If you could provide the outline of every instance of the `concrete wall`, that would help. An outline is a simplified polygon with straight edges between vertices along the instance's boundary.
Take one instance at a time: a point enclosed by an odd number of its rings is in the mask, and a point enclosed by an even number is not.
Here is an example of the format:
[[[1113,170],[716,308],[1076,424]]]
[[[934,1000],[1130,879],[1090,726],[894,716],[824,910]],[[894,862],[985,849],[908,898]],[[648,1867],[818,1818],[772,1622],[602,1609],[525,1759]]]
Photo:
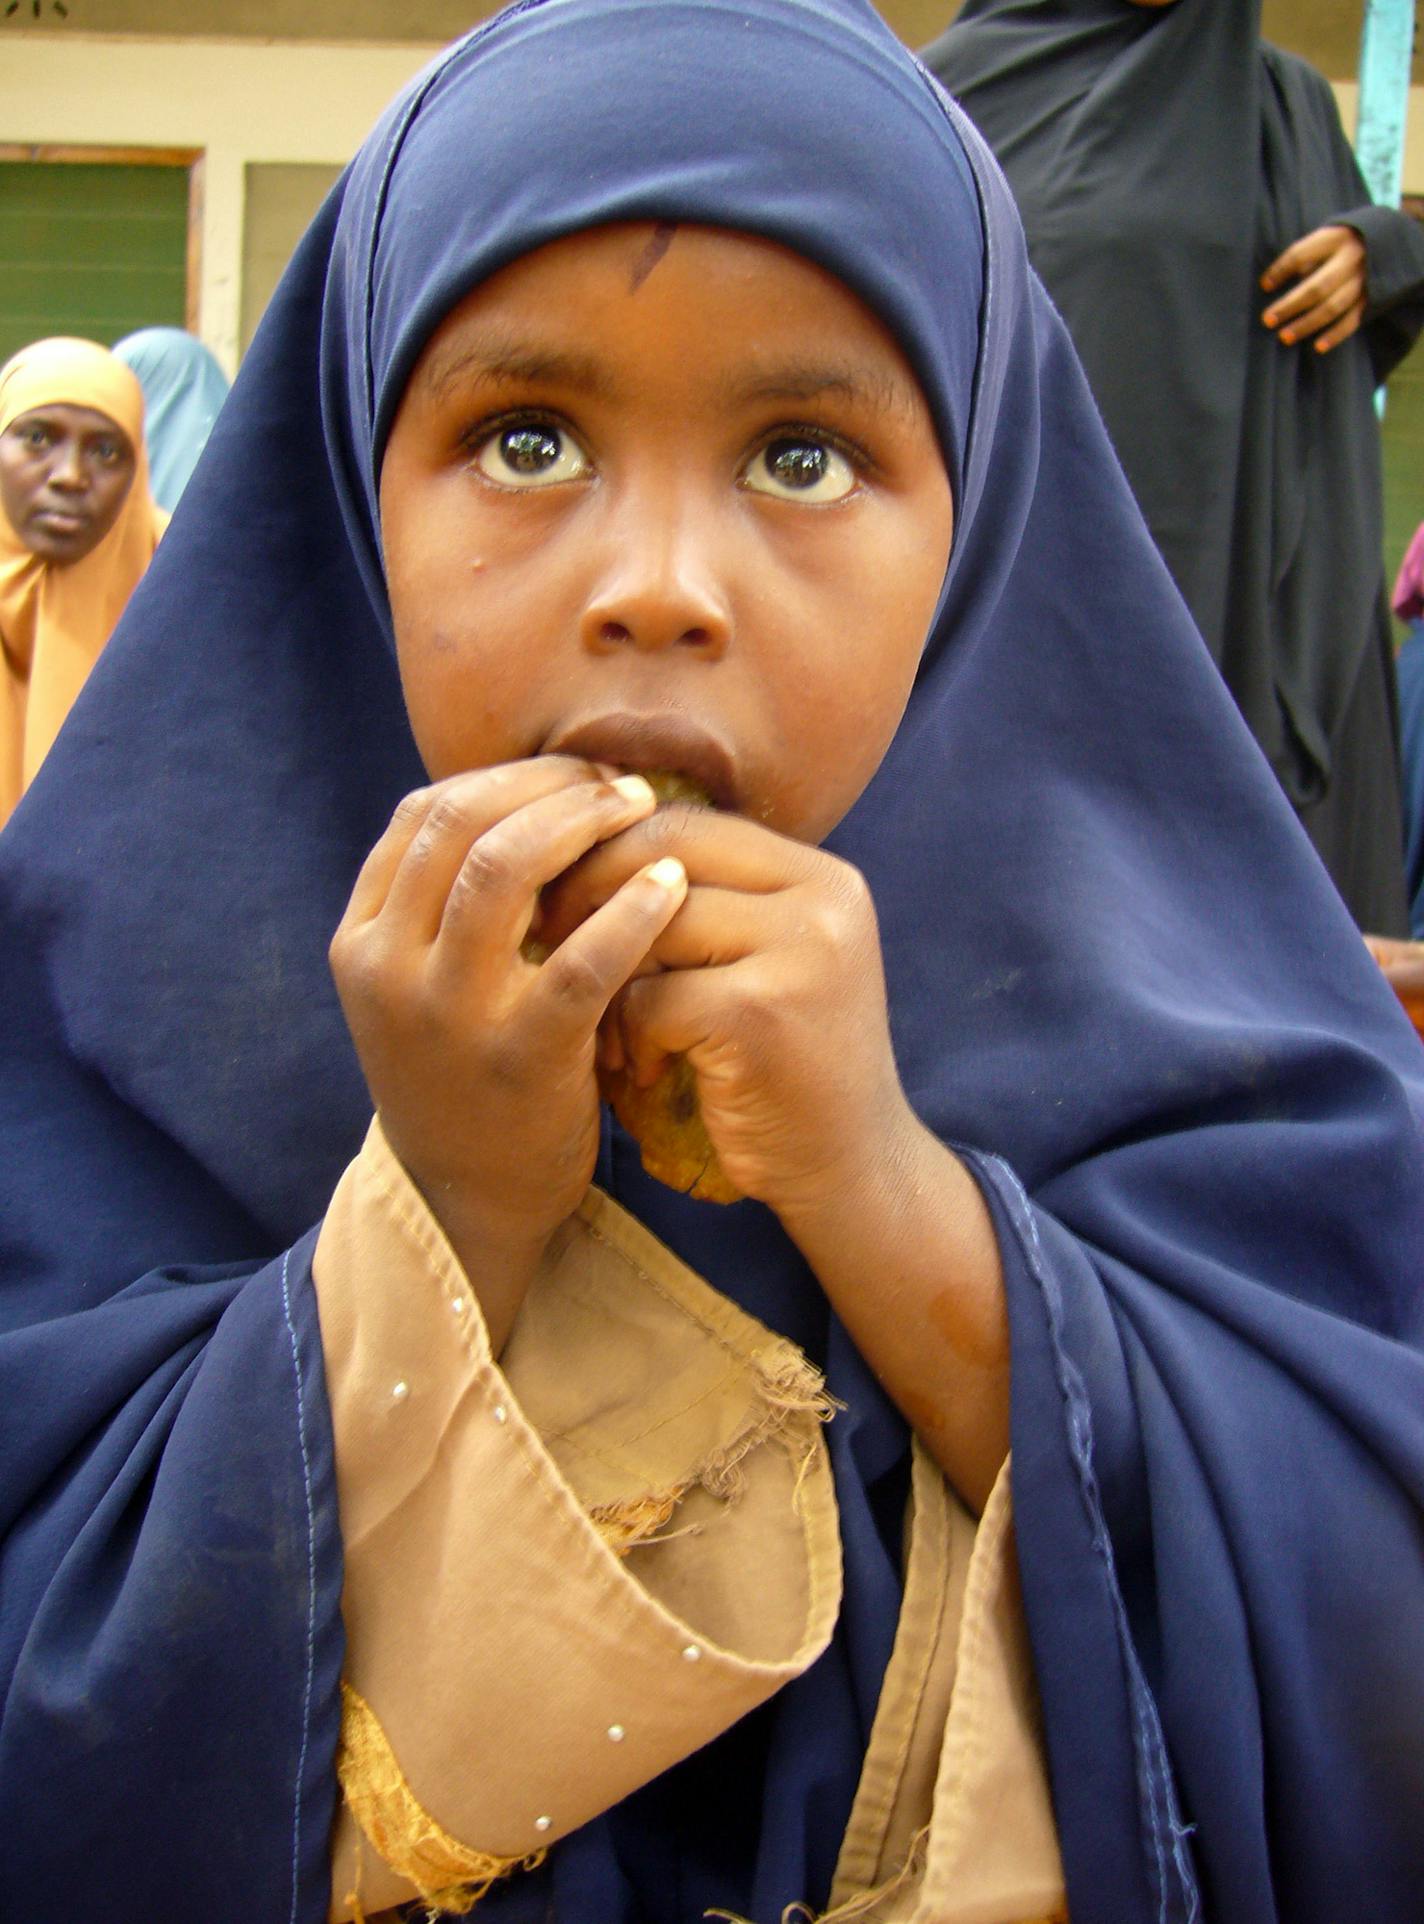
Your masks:
[[[394,93],[437,50],[433,47],[372,47],[135,39],[91,35],[35,33],[7,38],[0,68],[0,140],[10,143],[202,149],[204,156],[199,333],[230,372],[235,368],[243,338],[243,285],[247,168],[254,163],[344,165]]]
[[[447,42],[496,9],[497,0],[75,0],[65,30],[148,35],[169,39],[198,34],[255,41],[387,44]],[[1365,0],[1261,0],[1261,30],[1266,38],[1303,56],[1332,79],[1354,77],[1358,64]],[[958,12],[960,0],[874,0],[881,14],[910,45],[920,45],[937,34]],[[28,31],[31,12],[28,0],[16,0],[8,9],[0,3],[0,34]],[[51,30],[60,31],[54,0],[34,0]],[[1416,52],[1415,81],[1424,86],[1424,46]]]
[[[436,47],[206,40],[7,31],[0,71],[0,141],[30,144],[198,148],[205,152],[199,331],[224,365],[233,370],[297,229],[320,198],[332,170],[347,161],[394,92],[435,53]],[[1424,88],[1413,89],[1405,191],[1424,195]],[[1355,88],[1348,83],[1338,88],[1347,129],[1354,130]]]
[[[249,161],[245,169],[245,186],[239,346],[244,355],[276,284],[315,213],[341,170],[332,164]]]

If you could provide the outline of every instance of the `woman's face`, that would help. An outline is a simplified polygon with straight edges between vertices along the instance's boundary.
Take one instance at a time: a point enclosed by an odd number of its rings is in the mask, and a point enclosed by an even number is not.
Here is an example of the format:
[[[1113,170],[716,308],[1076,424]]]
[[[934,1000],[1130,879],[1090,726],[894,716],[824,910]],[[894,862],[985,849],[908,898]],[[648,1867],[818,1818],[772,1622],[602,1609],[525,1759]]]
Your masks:
[[[66,404],[52,404],[35,408],[15,418],[0,435],[0,504],[20,540],[37,555],[53,565],[69,565],[87,556],[112,528],[134,478],[135,450],[124,431],[98,410]]]
[[[546,752],[568,752],[634,769],[688,773],[718,802],[804,840],[819,841],[854,802],[880,762],[905,706],[947,564],[952,524],[950,487],[925,399],[897,343],[870,310],[837,279],[774,242],[709,228],[617,224],[548,244],[496,274],[451,312],[428,343],[407,387],[386,448],[380,488],[382,535],[402,681],[417,743],[432,777]]]

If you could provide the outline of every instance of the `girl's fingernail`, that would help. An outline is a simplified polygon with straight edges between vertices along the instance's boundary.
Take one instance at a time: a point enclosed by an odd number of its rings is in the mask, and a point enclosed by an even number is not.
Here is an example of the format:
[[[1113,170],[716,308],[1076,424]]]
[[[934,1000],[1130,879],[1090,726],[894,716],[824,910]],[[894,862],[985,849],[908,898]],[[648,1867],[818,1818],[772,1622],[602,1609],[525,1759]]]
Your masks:
[[[680,887],[686,881],[686,873],[683,863],[675,857],[665,857],[649,867],[646,873],[648,878],[660,887],[670,890]]]
[[[643,776],[634,774],[627,774],[616,777],[610,785],[629,802],[644,803],[655,802],[655,795],[651,786]]]
[[[1284,344],[1293,344],[1296,337],[1294,331],[1287,329],[1282,331],[1279,337]]]

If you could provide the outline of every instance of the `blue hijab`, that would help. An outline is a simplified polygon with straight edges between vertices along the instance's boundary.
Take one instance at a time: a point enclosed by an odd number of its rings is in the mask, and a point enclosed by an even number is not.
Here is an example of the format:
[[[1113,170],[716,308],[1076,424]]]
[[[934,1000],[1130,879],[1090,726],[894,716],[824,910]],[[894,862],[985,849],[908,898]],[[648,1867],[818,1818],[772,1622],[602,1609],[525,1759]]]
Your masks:
[[[207,346],[183,329],[155,326],[132,333],[115,344],[112,352],[135,372],[143,388],[145,403],[145,440],[149,461],[152,493],[160,505],[172,511],[183,492],[229,390],[228,379]]]
[[[1030,271],[1009,194],[983,144],[862,0],[525,0],[445,53],[391,108],[318,217],[275,297],[174,526],[42,772],[0,840],[0,927],[12,1000],[0,1084],[0,1504],[8,1534],[0,1583],[0,1902],[8,1915],[321,1924],[338,1718],[341,1551],[310,1258],[317,1223],[370,1111],[324,958],[359,863],[420,768],[400,704],[375,521],[380,453],[407,374],[438,317],[497,266],[563,232],[618,218],[695,220],[769,235],[839,274],[898,334],[930,400],[956,494],[955,547],[909,709],[882,767],[831,843],[868,876],[880,917],[897,1056],[912,1103],[975,1171],[999,1230],[1012,1328],[1013,1479],[1019,1553],[1071,1905],[1077,1919],[1412,1920],[1424,1885],[1424,1295],[1424,1056],[1259,757],[1132,506],[1060,324]],[[770,1924],[793,1898],[823,1904],[894,1631],[908,1436],[769,1212],[692,1203],[648,1181],[610,1130],[599,1179],[705,1276],[811,1351],[848,1407],[829,1430],[848,1562],[845,1613],[828,1655],[756,1716],[555,1850],[545,1871],[486,1900],[500,1923],[681,1924],[715,1903]]]

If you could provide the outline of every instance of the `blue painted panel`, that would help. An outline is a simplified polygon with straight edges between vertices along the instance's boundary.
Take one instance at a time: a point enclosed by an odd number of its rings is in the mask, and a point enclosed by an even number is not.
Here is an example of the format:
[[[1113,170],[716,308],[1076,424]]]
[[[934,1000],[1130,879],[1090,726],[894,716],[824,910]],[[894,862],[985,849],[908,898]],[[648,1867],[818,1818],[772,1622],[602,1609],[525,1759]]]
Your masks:
[[[1415,8],[1415,0],[1366,0],[1360,71],[1359,118],[1355,145],[1358,159],[1375,203],[1398,207],[1401,195]]]

